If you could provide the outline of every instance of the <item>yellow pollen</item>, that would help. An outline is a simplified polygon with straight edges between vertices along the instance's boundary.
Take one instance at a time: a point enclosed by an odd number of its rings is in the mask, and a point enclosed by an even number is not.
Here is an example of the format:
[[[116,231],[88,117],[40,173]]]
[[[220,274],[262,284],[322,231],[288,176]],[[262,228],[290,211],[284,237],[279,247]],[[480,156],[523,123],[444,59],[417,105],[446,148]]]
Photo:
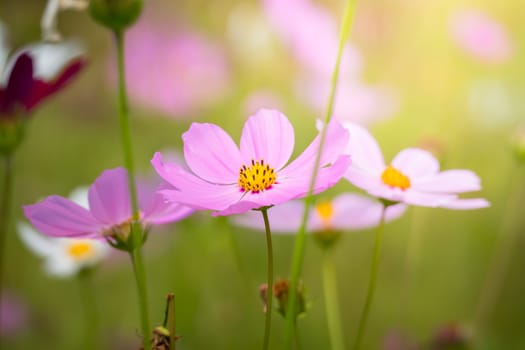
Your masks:
[[[328,201],[324,201],[319,203],[315,206],[315,209],[317,213],[321,219],[323,225],[329,227],[331,224],[334,210],[333,209],[333,205]]]
[[[67,248],[67,250],[68,254],[76,260],[79,260],[84,259],[90,257],[93,253],[93,246],[91,242],[85,241],[81,241],[70,244]]]
[[[258,193],[266,190],[270,188],[276,181],[276,175],[273,168],[272,168],[267,164],[264,163],[264,160],[258,161],[252,160],[250,166],[243,165],[240,169],[239,174],[238,184],[243,192],[251,191],[253,193]]]
[[[394,188],[397,187],[404,191],[409,188],[410,188],[411,184],[410,179],[405,175],[398,170],[393,167],[389,165],[383,172],[381,176],[382,181],[387,185]]]

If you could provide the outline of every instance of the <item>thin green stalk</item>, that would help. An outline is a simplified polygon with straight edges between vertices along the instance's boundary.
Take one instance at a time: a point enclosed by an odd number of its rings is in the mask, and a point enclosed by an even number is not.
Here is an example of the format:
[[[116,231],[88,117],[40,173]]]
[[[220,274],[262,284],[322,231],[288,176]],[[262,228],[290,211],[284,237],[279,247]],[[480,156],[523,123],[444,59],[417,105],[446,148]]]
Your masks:
[[[340,310],[337,288],[337,283],[335,267],[333,256],[333,247],[328,247],[323,250],[323,284],[327,319],[331,348],[333,350],[344,350],[345,348],[341,322],[339,310]]]
[[[1,310],[1,298],[3,287],[4,258],[6,239],[10,226],[10,216],[12,201],[12,196],[14,175],[12,158],[12,154],[7,154],[2,157],[3,163],[3,183],[2,196],[0,205],[0,312]]]
[[[143,235],[143,231],[140,222],[140,216],[138,204],[136,185],[134,174],[133,154],[129,121],[129,113],[125,75],[124,42],[124,32],[120,30],[115,30],[114,32],[117,51],[117,59],[119,82],[119,96],[118,100],[119,120],[122,146],[124,155],[124,160],[128,176],[128,183],[131,200],[131,205],[133,220],[130,239],[132,244],[132,249],[130,253],[131,258],[136,281],[139,300],[139,306],[141,317],[141,325],[144,349],[149,349],[150,324],[147,297],[147,285],[141,250]]]
[[[267,282],[266,305],[265,326],[264,341],[263,346],[263,350],[267,350],[269,347],[269,343],[271,327],[271,322],[273,310],[272,302],[273,298],[273,251],[272,244],[271,231],[267,211],[267,207],[260,210],[262,214],[264,220],[266,236],[267,246],[267,257],[268,261]]]
[[[287,313],[285,339],[285,349],[289,349],[292,341],[295,325],[296,317],[295,313],[297,288],[302,268],[306,238],[306,224],[310,207],[313,203],[313,191],[320,163],[322,149],[324,145],[326,137],[326,127],[322,129],[319,144],[319,148],[316,157],[308,193],[305,199],[305,206],[303,215],[294,246],[294,251],[292,261],[289,297],[287,308]],[[326,126],[331,118],[333,111],[334,101],[338,83],[340,66],[344,46],[349,36],[355,10],[355,4],[356,0],[347,0],[345,7],[340,34],[339,46],[331,83],[331,88],[326,113],[324,117],[324,125]]]
[[[78,276],[81,299],[83,310],[85,323],[84,326],[84,332],[85,338],[83,344],[83,348],[87,350],[95,350],[100,348],[98,333],[98,323],[97,310],[95,302],[96,298],[95,297],[91,279],[92,270],[85,270],[80,272]]]
[[[362,312],[357,334],[353,349],[358,350],[361,345],[367,321],[375,290],[379,261],[383,231],[385,220],[385,215],[387,207],[386,204],[383,208],[379,225],[377,229],[376,237],[374,247],[372,264],[368,289],[364,308]]]
[[[149,349],[151,345],[150,336],[150,329],[149,313],[147,299],[147,292],[146,285],[145,272],[143,264],[141,251],[140,249],[136,249],[129,253],[133,267],[134,274],[136,282],[136,286],[138,294],[140,315],[141,321],[142,336],[144,349]]]
[[[128,184],[130,193],[133,217],[134,221],[140,220],[135,179],[134,178],[134,167],[132,143],[129,121],[129,112],[125,74],[124,43],[124,32],[116,30],[114,33],[117,50],[118,80],[118,89],[119,93],[118,100],[119,120],[122,146],[124,155],[124,160],[128,175]]]
[[[295,336],[296,350],[302,350],[302,346],[300,337],[298,328],[296,322],[295,325],[294,330]]]
[[[473,337],[477,334],[490,314],[494,309],[500,295],[502,288],[507,277],[510,265],[518,244],[517,240],[521,232],[515,224],[516,216],[516,212],[515,208],[520,208],[523,196],[523,188],[521,185],[523,181],[523,173],[514,169],[509,173],[513,176],[509,181],[509,194],[504,213],[505,213],[501,227],[501,233],[498,239],[490,261],[488,270],[479,298],[474,319],[472,333]]]

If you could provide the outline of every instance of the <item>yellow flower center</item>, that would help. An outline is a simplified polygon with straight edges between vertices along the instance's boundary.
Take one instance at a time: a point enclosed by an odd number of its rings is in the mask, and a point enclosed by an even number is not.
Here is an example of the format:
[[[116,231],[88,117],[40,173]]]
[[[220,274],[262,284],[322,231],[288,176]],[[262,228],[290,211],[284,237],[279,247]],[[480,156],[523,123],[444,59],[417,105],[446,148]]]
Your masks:
[[[67,253],[74,259],[78,261],[78,260],[82,260],[88,258],[93,255],[93,246],[91,242],[87,241],[79,241],[77,242],[71,243],[67,248]]]
[[[251,166],[242,165],[240,169],[239,175],[238,184],[243,192],[251,191],[253,193],[258,193],[265,190],[270,189],[275,182],[276,184],[276,176],[273,168],[272,168],[262,160],[260,162],[252,160],[251,162]]]
[[[394,188],[397,187],[404,191],[409,188],[410,188],[411,184],[410,179],[405,175],[398,170],[393,167],[389,165],[383,172],[381,176],[382,181],[387,185]]]
[[[331,223],[334,211],[332,203],[328,201],[324,201],[319,203],[315,206],[315,209],[320,218],[323,225],[323,226],[327,227],[331,226]]]

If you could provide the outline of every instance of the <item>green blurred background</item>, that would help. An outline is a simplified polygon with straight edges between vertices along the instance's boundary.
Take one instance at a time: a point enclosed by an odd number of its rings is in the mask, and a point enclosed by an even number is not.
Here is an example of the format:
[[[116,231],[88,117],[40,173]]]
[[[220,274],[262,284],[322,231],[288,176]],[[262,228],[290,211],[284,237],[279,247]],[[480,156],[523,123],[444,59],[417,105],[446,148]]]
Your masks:
[[[363,349],[382,349],[387,336],[400,335],[419,343],[429,341],[441,326],[458,323],[467,332],[473,328],[482,290],[488,287],[500,291],[481,323],[472,347],[476,349],[525,349],[524,220],[522,202],[525,198],[525,174],[513,152],[512,141],[521,123],[525,123],[524,3],[519,1],[473,1],[359,0],[352,40],[364,57],[364,82],[387,84],[399,97],[399,107],[390,118],[369,125],[389,160],[402,148],[429,142],[438,146],[443,168],[468,168],[478,173],[484,182],[481,194],[493,204],[489,209],[465,212],[411,207],[402,219],[387,225],[377,288]],[[257,287],[266,280],[266,254],[264,234],[234,227],[206,213],[198,213],[179,223],[154,230],[145,247],[150,309],[154,324],[162,323],[165,294],[173,291],[176,296],[178,349],[253,349],[261,346],[264,320]],[[74,187],[91,183],[104,169],[123,165],[116,113],[116,92],[107,76],[113,54],[110,33],[95,24],[86,13],[66,12],[60,14],[59,28],[64,36],[82,39],[90,64],[70,87],[43,105],[32,118],[25,141],[16,154],[14,221],[24,220],[20,207],[52,194],[67,195]],[[131,102],[135,158],[140,173],[153,176],[149,161],[156,150],[181,150],[181,134],[194,120],[216,122],[237,138],[247,114],[244,101],[252,92],[264,89],[279,97],[281,110],[290,118],[296,130],[296,154],[315,136],[314,118],[321,116],[295,96],[296,63],[276,37],[271,40],[267,56],[246,58],[235,49],[227,29],[233,11],[243,6],[258,15],[258,2],[226,0],[146,1],[146,8],[189,26],[223,46],[228,56],[231,78],[223,97],[211,105],[193,110],[187,118],[173,117]],[[12,229],[7,240],[5,287],[27,306],[28,318],[22,330],[2,337],[5,349],[81,349],[84,323],[78,281],[57,279],[44,275],[40,260],[26,249]],[[97,269],[94,280],[103,349],[138,349],[140,341],[136,297],[133,278],[127,256],[117,252]],[[344,233],[336,252],[341,311],[347,345],[353,341],[367,286],[374,236],[374,231]],[[483,63],[465,53],[452,42],[448,21],[457,8],[478,8],[498,19],[507,29],[516,49],[511,59],[501,65]],[[311,239],[307,244],[303,276],[311,308],[298,324],[304,349],[329,349],[321,281],[321,252]],[[45,1],[28,0],[22,1],[1,0],[0,19],[6,23],[13,48],[40,39],[39,21]],[[275,276],[288,277],[293,249],[293,236],[274,236]],[[508,268],[496,273],[503,283],[485,282],[495,253],[508,240],[510,248],[498,255],[509,260]],[[275,313],[270,348],[279,348],[284,336],[284,320]],[[496,87],[472,102],[470,92],[477,83]],[[344,1],[320,1],[338,18]],[[485,103],[495,93],[504,95],[505,105]],[[343,182],[329,193],[356,189]],[[371,25],[362,18],[373,13]]]

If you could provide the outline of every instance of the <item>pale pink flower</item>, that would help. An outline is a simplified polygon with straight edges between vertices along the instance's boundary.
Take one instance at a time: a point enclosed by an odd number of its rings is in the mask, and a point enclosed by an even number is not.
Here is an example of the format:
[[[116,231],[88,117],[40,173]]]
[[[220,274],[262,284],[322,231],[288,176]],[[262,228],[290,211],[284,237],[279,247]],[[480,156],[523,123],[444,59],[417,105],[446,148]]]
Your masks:
[[[156,153],[152,161],[153,166],[160,176],[175,189],[160,191],[168,201],[180,203],[197,209],[214,211],[214,215],[227,215],[245,212],[249,210],[280,204],[292,199],[305,196],[308,192],[315,159],[318,150],[319,136],[293,161],[286,165],[294,149],[294,130],[287,118],[280,111],[262,109],[248,119],[243,128],[239,148],[224,130],[213,124],[193,123],[190,128],[183,136],[185,160],[191,171],[175,163],[165,163],[160,153]],[[327,141],[324,145],[314,191],[318,193],[337,183],[348,167],[350,159],[342,154],[348,142],[348,134],[339,123],[334,121],[327,126]]]
[[[489,202],[482,198],[460,199],[457,194],[481,190],[481,183],[479,177],[473,172],[469,170],[449,170],[440,172],[438,161],[430,152],[415,148],[408,148],[398,153],[389,165],[386,164],[378,144],[367,130],[355,124],[345,122],[344,126],[351,135],[348,148],[352,153],[352,163],[345,177],[354,185],[366,191],[371,195],[391,201],[413,205],[454,209],[475,209],[489,206]]]
[[[126,62],[126,72],[130,97],[135,101],[147,107],[155,109],[170,116],[181,117],[191,114],[218,101],[228,93],[230,76],[229,67],[224,50],[218,44],[198,33],[169,22],[154,19],[146,12],[136,25],[127,31],[125,52]]]
[[[85,208],[69,199],[59,196],[50,196],[36,204],[24,206],[24,213],[36,229],[46,235],[54,237],[90,238],[105,239],[118,235],[126,237],[129,233],[132,216],[127,174],[125,168],[115,168],[103,172],[89,188],[88,195],[89,208]],[[173,203],[165,203],[161,196],[151,189],[139,188],[139,206],[142,225],[147,229],[153,225],[163,224],[180,220],[191,213],[192,209]],[[164,188],[162,183],[158,189]]]
[[[306,230],[312,233],[324,231],[348,231],[361,230],[375,227],[379,224],[383,209],[383,204],[376,200],[355,193],[343,193],[330,200],[322,200],[310,209]],[[270,211],[268,213],[273,233],[298,233],[304,211],[304,201],[298,200],[293,200],[280,205],[278,209]],[[234,217],[234,223],[241,226],[264,230],[264,224],[259,214],[253,211]],[[399,204],[386,209],[385,220],[388,222],[398,218],[406,211],[406,205]]]
[[[451,22],[451,30],[453,38],[457,45],[462,48],[465,52],[482,61],[490,63],[503,63],[509,60],[513,54],[515,49],[512,41],[503,25],[484,12],[473,9],[459,11],[453,15]]]

